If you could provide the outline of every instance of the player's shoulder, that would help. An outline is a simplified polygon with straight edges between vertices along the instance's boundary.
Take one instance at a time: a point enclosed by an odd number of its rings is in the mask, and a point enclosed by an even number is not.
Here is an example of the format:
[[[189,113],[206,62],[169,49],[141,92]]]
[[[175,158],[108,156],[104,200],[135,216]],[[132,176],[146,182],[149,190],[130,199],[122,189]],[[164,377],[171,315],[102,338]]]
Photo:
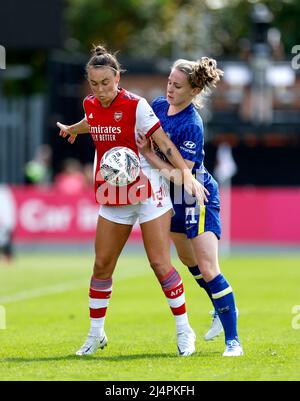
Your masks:
[[[198,130],[203,131],[203,121],[201,116],[197,110],[196,111],[195,107],[191,107],[191,108],[189,111],[186,121],[186,126],[187,124],[189,128],[194,130],[196,131]]]
[[[191,122],[184,124],[184,131],[189,133],[199,138],[203,136],[203,132],[204,130],[202,121],[195,121]]]
[[[97,99],[94,95],[90,94],[86,96],[83,101],[83,105],[84,107],[88,105],[89,104],[96,105]]]
[[[177,120],[177,125],[179,128],[180,132],[184,133],[184,134],[194,138],[196,140],[200,140],[203,136],[203,123],[201,117],[193,114],[184,114],[180,116],[180,120]]]
[[[151,105],[154,111],[157,110],[159,110],[163,108],[168,104],[166,98],[162,96],[156,98],[152,101]]]
[[[133,102],[137,103],[144,98],[123,88],[121,89],[120,98],[123,100],[129,102]]]

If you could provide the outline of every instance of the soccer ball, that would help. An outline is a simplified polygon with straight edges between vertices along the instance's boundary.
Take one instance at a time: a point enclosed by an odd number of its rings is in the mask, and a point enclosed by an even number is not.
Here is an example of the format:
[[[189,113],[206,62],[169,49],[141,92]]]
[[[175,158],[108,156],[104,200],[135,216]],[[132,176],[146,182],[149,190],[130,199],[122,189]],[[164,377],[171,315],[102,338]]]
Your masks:
[[[101,174],[105,181],[112,185],[117,186],[125,186],[135,181],[139,175],[140,171],[140,161],[138,157],[134,151],[129,148],[125,147],[115,147],[104,153],[100,162],[100,170]]]

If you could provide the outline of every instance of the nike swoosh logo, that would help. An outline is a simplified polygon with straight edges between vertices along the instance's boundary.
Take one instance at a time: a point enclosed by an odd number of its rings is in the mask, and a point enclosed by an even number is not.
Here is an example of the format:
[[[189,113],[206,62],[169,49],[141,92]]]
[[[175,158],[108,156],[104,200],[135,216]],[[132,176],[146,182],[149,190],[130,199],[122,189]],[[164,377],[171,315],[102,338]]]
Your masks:
[[[177,346],[179,354],[179,355],[183,355],[185,353],[181,351],[179,347],[180,346]]]
[[[187,229],[185,230],[189,230],[189,229],[193,228],[193,226],[189,226],[185,228]]]

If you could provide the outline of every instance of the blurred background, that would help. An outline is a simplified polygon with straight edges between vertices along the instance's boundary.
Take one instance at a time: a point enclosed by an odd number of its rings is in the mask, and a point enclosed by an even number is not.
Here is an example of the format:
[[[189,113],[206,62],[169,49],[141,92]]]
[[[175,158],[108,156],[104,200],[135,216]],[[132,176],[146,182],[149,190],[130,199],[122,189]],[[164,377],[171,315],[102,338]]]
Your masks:
[[[165,93],[167,76],[173,61],[178,58],[197,59],[203,56],[214,57],[225,73],[223,80],[205,103],[200,113],[205,123],[205,163],[208,170],[215,174],[221,186],[223,233],[221,248],[224,253],[244,247],[259,249],[263,247],[298,249],[300,244],[300,171],[299,167],[300,133],[300,2],[296,0],[202,0],[10,0],[0,0],[0,248],[7,260],[12,258],[15,250],[39,246],[78,244],[92,244],[98,208],[94,201],[92,165],[94,154],[94,146],[89,135],[80,136],[73,146],[57,135],[56,120],[68,124],[78,121],[83,117],[82,100],[89,91],[85,78],[84,70],[92,44],[104,43],[110,50],[119,51],[118,56],[125,71],[120,84],[129,90],[146,97],[149,102],[155,97]],[[137,226],[130,239],[134,242],[141,241]]]

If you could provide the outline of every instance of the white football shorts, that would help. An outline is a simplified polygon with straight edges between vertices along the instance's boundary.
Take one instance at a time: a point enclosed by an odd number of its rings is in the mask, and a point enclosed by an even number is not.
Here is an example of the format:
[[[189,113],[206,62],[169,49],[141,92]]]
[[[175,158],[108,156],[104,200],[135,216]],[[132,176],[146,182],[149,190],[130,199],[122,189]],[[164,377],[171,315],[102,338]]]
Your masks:
[[[117,206],[111,206],[101,205],[99,211],[99,215],[110,221],[121,224],[134,225],[138,220],[141,225],[142,224],[157,218],[161,216],[173,208],[169,192],[169,187],[165,178],[158,174],[153,174],[153,170],[151,176],[152,195],[151,197],[135,205]]]

